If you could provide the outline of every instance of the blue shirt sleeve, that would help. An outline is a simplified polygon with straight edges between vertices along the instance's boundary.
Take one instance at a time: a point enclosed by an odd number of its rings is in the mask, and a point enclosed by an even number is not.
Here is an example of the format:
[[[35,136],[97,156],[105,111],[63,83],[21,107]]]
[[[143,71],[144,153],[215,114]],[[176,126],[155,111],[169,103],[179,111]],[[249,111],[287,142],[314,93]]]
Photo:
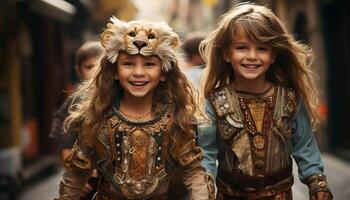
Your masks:
[[[216,124],[215,115],[212,107],[208,101],[207,100],[205,110],[208,117],[209,117],[210,121],[206,123],[200,124],[198,128],[198,142],[199,146],[203,149],[204,153],[204,158],[203,156],[202,164],[208,172],[210,172],[214,179],[215,180],[217,173],[217,161],[218,147],[216,131]]]
[[[299,106],[298,104],[297,112],[294,118],[294,126],[295,130],[292,136],[292,149],[291,153],[297,164],[298,168],[299,180],[303,181],[310,176],[316,173],[320,173],[323,174],[323,170],[324,166],[319,149],[318,148],[312,129],[310,122],[310,118],[306,109],[305,105],[300,101]]]

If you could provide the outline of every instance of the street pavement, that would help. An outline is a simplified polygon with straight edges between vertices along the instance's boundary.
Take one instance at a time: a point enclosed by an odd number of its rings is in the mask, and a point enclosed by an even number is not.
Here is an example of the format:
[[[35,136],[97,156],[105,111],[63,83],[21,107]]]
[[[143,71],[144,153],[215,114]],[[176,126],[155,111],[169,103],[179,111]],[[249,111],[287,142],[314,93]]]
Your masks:
[[[350,200],[350,162],[345,161],[338,158],[331,154],[325,153],[322,154],[325,164],[325,172],[327,176],[327,179],[333,193],[335,200]],[[57,197],[58,191],[58,187],[59,183],[63,170],[59,170],[58,172],[45,178],[41,181],[26,188],[20,196],[19,200],[51,200],[55,197]],[[295,177],[295,183],[293,187],[293,194],[294,200],[308,200],[308,191],[306,186],[301,183],[297,177],[297,168],[294,164],[293,169]]]

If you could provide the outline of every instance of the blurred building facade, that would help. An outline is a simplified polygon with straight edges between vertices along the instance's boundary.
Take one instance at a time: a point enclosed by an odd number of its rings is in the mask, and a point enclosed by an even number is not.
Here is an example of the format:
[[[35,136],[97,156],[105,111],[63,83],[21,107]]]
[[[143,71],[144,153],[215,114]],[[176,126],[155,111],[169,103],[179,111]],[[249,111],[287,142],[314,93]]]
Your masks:
[[[131,1],[125,0],[118,1],[114,0],[5,0],[0,2],[0,60],[1,70],[0,77],[0,188],[9,189],[1,184],[5,183],[20,184],[21,180],[28,178],[47,166],[54,163],[56,159],[54,145],[48,136],[51,126],[53,112],[59,107],[69,93],[63,91],[70,91],[75,78],[73,74],[75,53],[79,46],[86,40],[96,39],[103,30],[109,17],[113,15],[125,20],[133,19],[137,10]],[[15,196],[19,191],[13,191]],[[14,190],[19,187],[13,186]],[[13,179],[8,181],[4,179]]]

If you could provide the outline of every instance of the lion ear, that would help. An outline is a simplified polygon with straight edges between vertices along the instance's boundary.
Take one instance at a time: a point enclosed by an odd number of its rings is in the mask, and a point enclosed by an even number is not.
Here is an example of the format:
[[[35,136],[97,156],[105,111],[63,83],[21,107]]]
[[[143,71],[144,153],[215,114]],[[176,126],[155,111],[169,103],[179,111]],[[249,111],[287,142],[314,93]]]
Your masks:
[[[129,26],[129,24],[114,17],[111,17],[110,20],[101,36],[100,41],[101,39],[101,45],[105,48],[107,57],[110,62],[115,63],[118,57],[119,50],[123,48],[123,44],[124,40],[123,39],[123,35],[125,31]]]
[[[125,23],[114,16],[112,16],[111,18],[110,16],[110,20],[113,24],[117,25]]]
[[[102,34],[101,37],[101,43],[103,47],[109,46],[107,44],[110,40],[112,36],[116,34],[116,30],[124,30],[128,28],[128,23],[120,20],[117,18],[113,16],[110,19],[110,23],[108,23],[105,30]]]
[[[112,37],[113,33],[112,28],[113,24],[109,23],[107,25],[107,29],[102,33],[101,38],[101,45],[105,48],[107,47],[111,37]]]
[[[172,33],[172,37],[170,42],[170,46],[173,48],[178,48],[180,45],[180,40],[178,35],[174,33],[173,35]]]

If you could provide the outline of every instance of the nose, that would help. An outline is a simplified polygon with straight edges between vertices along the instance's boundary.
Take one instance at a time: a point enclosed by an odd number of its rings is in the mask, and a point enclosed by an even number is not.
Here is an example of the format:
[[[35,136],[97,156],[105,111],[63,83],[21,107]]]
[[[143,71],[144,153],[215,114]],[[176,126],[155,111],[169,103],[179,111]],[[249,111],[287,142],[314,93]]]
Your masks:
[[[135,46],[140,50],[141,49],[146,46],[147,46],[147,43],[143,41],[134,41],[133,44]]]
[[[250,49],[247,56],[248,59],[256,59],[257,57],[257,53],[255,49]]]
[[[139,64],[140,65],[136,65],[134,69],[133,75],[138,76],[143,76],[145,73],[143,65]]]

